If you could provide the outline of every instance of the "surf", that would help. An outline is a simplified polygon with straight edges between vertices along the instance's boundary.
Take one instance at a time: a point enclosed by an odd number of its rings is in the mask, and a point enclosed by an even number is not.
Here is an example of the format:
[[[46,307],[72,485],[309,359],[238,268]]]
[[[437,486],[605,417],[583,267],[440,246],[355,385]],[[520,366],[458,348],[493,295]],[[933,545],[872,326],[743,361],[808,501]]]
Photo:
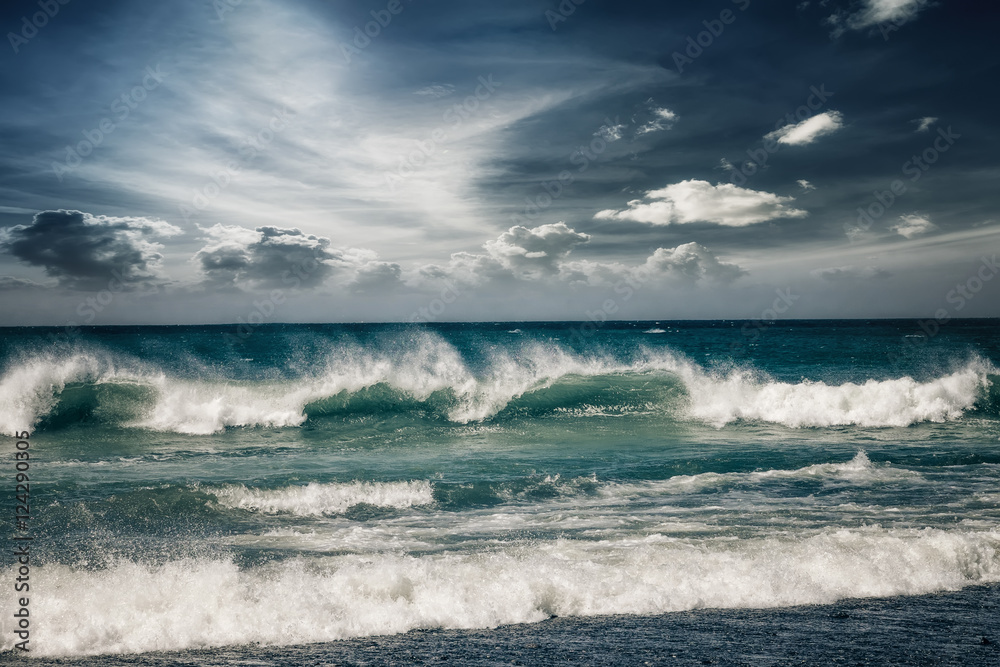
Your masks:
[[[637,345],[625,350],[574,350],[558,342],[531,340],[517,344],[484,344],[470,352],[427,331],[406,338],[406,345],[370,347],[350,342],[331,343],[309,367],[257,369],[257,377],[233,377],[197,359],[187,370],[172,369],[100,346],[31,355],[9,362],[0,379],[0,425],[6,434],[28,426],[51,429],[89,423],[193,435],[209,435],[230,428],[298,428],[310,420],[335,419],[362,414],[378,416],[403,413],[451,424],[502,422],[511,418],[569,415],[581,418],[647,414],[722,427],[739,423],[766,423],[792,428],[851,426],[882,428],[958,420],[973,412],[996,418],[998,411],[997,368],[976,355],[943,374],[918,380],[908,375],[835,383],[819,379],[779,380],[753,366],[728,362],[705,367],[671,348]]]

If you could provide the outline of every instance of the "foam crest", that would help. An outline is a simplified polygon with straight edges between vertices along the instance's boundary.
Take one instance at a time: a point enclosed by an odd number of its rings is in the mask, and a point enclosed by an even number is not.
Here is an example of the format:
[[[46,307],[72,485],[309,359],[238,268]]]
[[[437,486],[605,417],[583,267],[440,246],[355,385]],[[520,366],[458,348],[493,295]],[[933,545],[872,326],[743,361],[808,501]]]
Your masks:
[[[255,643],[285,645],[402,632],[417,628],[491,628],[503,624],[536,622],[554,615],[651,614],[702,608],[758,608],[830,603],[843,598],[920,594],[1000,581],[1000,533],[870,529],[830,530],[799,540],[695,541],[657,536],[611,541],[561,540],[481,554],[454,552],[416,557],[391,554],[346,555],[314,560],[293,559],[245,569],[223,560],[191,559],[148,565],[125,561],[104,570],[84,570],[61,565],[38,566],[37,578],[45,583],[45,593],[32,598],[32,646],[40,655],[80,655],[171,650]],[[0,634],[3,650],[12,648],[12,603],[8,595],[0,604]]]
[[[249,488],[243,485],[234,485],[213,489],[203,489],[208,493],[215,496],[220,504],[227,507],[272,514],[285,513],[300,516],[316,516],[342,513],[355,506],[363,504],[381,507],[401,509],[434,503],[433,490],[430,483],[425,481],[379,482],[364,482],[357,481],[349,483],[310,484],[273,489]]]
[[[58,396],[70,383],[115,381],[128,382],[135,380],[135,375],[118,368],[105,356],[87,352],[77,352],[67,357],[60,357],[52,353],[10,360],[0,381],[0,429],[6,436],[35,426],[40,418],[51,412],[58,402]]]
[[[688,378],[686,382],[690,397],[689,416],[720,427],[739,420],[769,422],[792,427],[822,427],[848,425],[871,427],[901,427],[923,422],[941,422],[957,419],[972,408],[990,386],[988,375],[997,371],[980,361],[973,361],[963,368],[945,376],[921,383],[909,377],[879,381],[869,380],[860,384],[850,382],[838,385],[830,385],[820,381],[806,381],[791,383],[775,381],[742,371],[735,371],[725,376],[697,374]]]
[[[117,396],[109,391],[89,400],[129,403],[128,411],[109,406],[98,416],[138,428],[198,435],[210,434],[232,427],[298,427],[306,421],[314,405],[322,413],[323,403],[336,399],[346,405],[349,399],[376,387],[388,388],[391,402],[415,401],[455,423],[481,422],[494,418],[516,400],[531,393],[548,402],[545,391],[576,378],[607,377],[610,383],[624,384],[639,376],[649,376],[653,385],[682,382],[688,398],[682,405],[666,404],[651,407],[721,427],[737,421],[759,421],[794,427],[858,426],[883,427],[958,419],[973,407],[991,385],[989,376],[997,370],[979,359],[950,374],[923,382],[908,378],[833,385],[820,381],[780,382],[753,371],[711,372],[669,349],[636,349],[624,355],[575,353],[553,342],[533,342],[489,349],[484,362],[473,369],[455,346],[435,334],[418,331],[397,344],[371,348],[339,342],[309,370],[296,379],[236,381],[221,377],[177,377],[132,359],[117,357],[106,351],[76,351],[65,357],[41,355],[10,364],[0,381],[0,425],[7,433],[35,425],[59,406],[60,396],[71,383],[116,387],[131,385],[141,387],[149,396]],[[651,405],[600,404],[593,406],[591,417],[650,411]],[[586,417],[588,404],[572,403],[570,413]],[[554,403],[546,409],[557,410],[562,406]]]

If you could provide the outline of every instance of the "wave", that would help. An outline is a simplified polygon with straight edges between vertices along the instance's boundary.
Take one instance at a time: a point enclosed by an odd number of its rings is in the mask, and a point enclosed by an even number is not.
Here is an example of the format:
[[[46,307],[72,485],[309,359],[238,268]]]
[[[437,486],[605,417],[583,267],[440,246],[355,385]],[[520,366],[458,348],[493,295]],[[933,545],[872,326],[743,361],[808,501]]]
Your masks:
[[[46,582],[45,594],[32,599],[33,649],[40,655],[86,655],[190,649],[242,644],[287,645],[402,632],[418,628],[492,628],[500,625],[540,621],[555,615],[653,614],[703,608],[765,608],[830,603],[846,598],[923,594],[1000,581],[1000,532],[968,532],[867,527],[862,529],[828,529],[806,538],[700,541],[656,536],[608,541],[558,540],[478,553],[456,552],[417,556],[386,554],[347,555],[315,559],[297,558],[242,569],[227,559],[191,558],[152,564],[123,560],[101,571],[51,564],[37,567],[39,580]],[[0,649],[12,649],[13,599],[7,595],[0,605]],[[5,568],[4,577],[13,577],[13,569]]]
[[[754,485],[778,481],[818,480],[824,482],[862,485],[900,481],[917,481],[921,479],[920,473],[886,464],[872,463],[864,449],[860,451],[848,462],[816,464],[792,470],[776,469],[759,471],[722,473],[709,472],[692,475],[677,475],[661,481],[627,482],[613,482],[602,486],[597,490],[601,496],[626,499],[640,496],[695,493],[707,489],[728,485]]]
[[[525,413],[566,412],[578,417],[657,412],[678,418],[697,420],[719,427],[736,422],[762,422],[794,427],[864,426],[882,427],[954,420],[977,408],[997,413],[996,368],[977,358],[951,373],[921,382],[910,377],[837,384],[808,380],[784,383],[753,369],[709,370],[670,350],[641,348],[623,357],[606,353],[580,354],[554,343],[531,341],[519,346],[489,348],[483,362],[474,365],[452,344],[427,332],[396,348],[378,350],[340,344],[300,377],[285,379],[233,380],[213,371],[185,378],[102,349],[77,350],[69,356],[35,355],[10,366],[0,380],[0,426],[6,434],[32,426],[54,427],[86,421],[189,434],[210,434],[232,427],[297,427],[310,419],[361,412],[375,414],[397,411],[418,411],[452,423],[465,424]]]
[[[285,513],[300,516],[318,516],[343,513],[353,507],[361,505],[400,509],[433,503],[434,499],[431,483],[423,481],[390,482],[386,483],[354,481],[350,483],[310,484],[273,489],[259,489],[238,485],[201,489],[206,493],[215,496],[218,502],[226,507],[272,514]]]

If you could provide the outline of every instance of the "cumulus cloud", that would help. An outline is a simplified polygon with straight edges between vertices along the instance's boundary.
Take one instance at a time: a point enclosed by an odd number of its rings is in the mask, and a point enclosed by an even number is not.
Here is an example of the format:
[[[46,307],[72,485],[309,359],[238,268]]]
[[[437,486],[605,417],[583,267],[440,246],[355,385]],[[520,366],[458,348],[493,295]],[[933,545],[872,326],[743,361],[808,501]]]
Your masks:
[[[515,225],[494,239],[483,244],[485,253],[460,252],[451,255],[447,265],[430,264],[419,268],[410,283],[417,286],[428,280],[436,282],[444,280],[470,286],[479,286],[495,281],[562,279],[567,257],[576,246],[586,243],[591,239],[589,235],[575,231],[562,222],[530,228]]]
[[[848,29],[853,30],[860,30],[888,23],[898,26],[915,19],[921,11],[929,6],[929,0],[865,0],[859,10],[849,14],[840,13],[829,17],[828,22],[834,26],[834,36],[838,36]]]
[[[900,215],[898,223],[889,229],[896,232],[907,239],[911,239],[927,233],[937,227],[927,218],[919,215],[912,214],[908,215]]]
[[[847,266],[823,268],[814,270],[810,272],[813,276],[823,280],[832,282],[850,280],[861,280],[882,279],[890,277],[891,273],[877,267],[856,267],[852,265]]]
[[[636,200],[628,202],[628,208],[620,211],[604,210],[597,213],[595,219],[628,220],[657,225],[662,225],[707,222],[727,226],[740,227],[782,218],[801,218],[808,215],[806,211],[789,207],[794,198],[739,187],[733,184],[714,185],[702,180],[687,180],[660,189],[647,192],[645,197],[648,201]]]
[[[672,248],[657,248],[642,265],[630,266],[619,263],[610,263],[587,261],[566,262],[561,268],[561,278],[569,282],[605,287],[625,282],[634,285],[670,282],[692,284],[701,281],[728,283],[747,273],[735,264],[722,261],[707,248],[697,243],[692,242]]]
[[[916,132],[927,132],[933,124],[940,120],[936,117],[927,116],[922,118],[913,120],[912,122],[917,124]]]
[[[799,179],[801,180],[797,180],[797,184],[805,191],[810,191],[816,189],[814,185],[812,185],[809,181],[804,179]]]
[[[819,138],[837,131],[843,127],[843,115],[837,111],[829,111],[812,116],[798,123],[787,125],[765,135],[764,140],[775,140],[779,144],[795,146],[807,145]]]
[[[518,278],[536,278],[557,273],[559,262],[576,246],[589,241],[590,236],[572,229],[562,222],[552,224],[547,224],[531,229],[521,226],[514,226],[494,240],[489,241],[483,246],[491,258],[510,271]]]
[[[139,217],[120,217],[98,216],[75,210],[47,210],[35,214],[31,223],[5,229],[0,236],[0,249],[28,264],[41,267],[62,286],[77,289],[103,289],[114,279],[121,279],[127,287],[149,287],[164,277],[160,274],[163,245],[150,239],[174,236],[182,233],[179,228],[164,221]]]
[[[376,252],[365,249],[332,247],[330,239],[307,234],[295,228],[259,227],[253,230],[238,226],[217,225],[203,231],[209,242],[192,257],[209,284],[255,288],[285,287],[310,289],[319,286],[335,275],[341,275],[344,283],[354,289],[364,291],[376,283],[383,284],[394,271],[398,282],[399,266],[379,261]]]

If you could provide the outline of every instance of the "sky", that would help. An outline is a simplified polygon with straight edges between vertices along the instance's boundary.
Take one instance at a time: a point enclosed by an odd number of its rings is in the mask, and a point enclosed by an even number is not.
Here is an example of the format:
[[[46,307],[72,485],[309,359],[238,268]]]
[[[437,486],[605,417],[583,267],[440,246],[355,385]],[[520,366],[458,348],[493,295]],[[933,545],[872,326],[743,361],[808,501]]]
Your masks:
[[[994,35],[1000,10],[991,4],[932,0],[691,1],[514,0],[487,3],[452,0],[175,0],[165,4],[126,0],[15,0],[0,8],[0,91],[0,326],[300,322],[663,319],[949,318],[1000,316],[1000,188],[1000,137],[995,130],[1000,58]]]

